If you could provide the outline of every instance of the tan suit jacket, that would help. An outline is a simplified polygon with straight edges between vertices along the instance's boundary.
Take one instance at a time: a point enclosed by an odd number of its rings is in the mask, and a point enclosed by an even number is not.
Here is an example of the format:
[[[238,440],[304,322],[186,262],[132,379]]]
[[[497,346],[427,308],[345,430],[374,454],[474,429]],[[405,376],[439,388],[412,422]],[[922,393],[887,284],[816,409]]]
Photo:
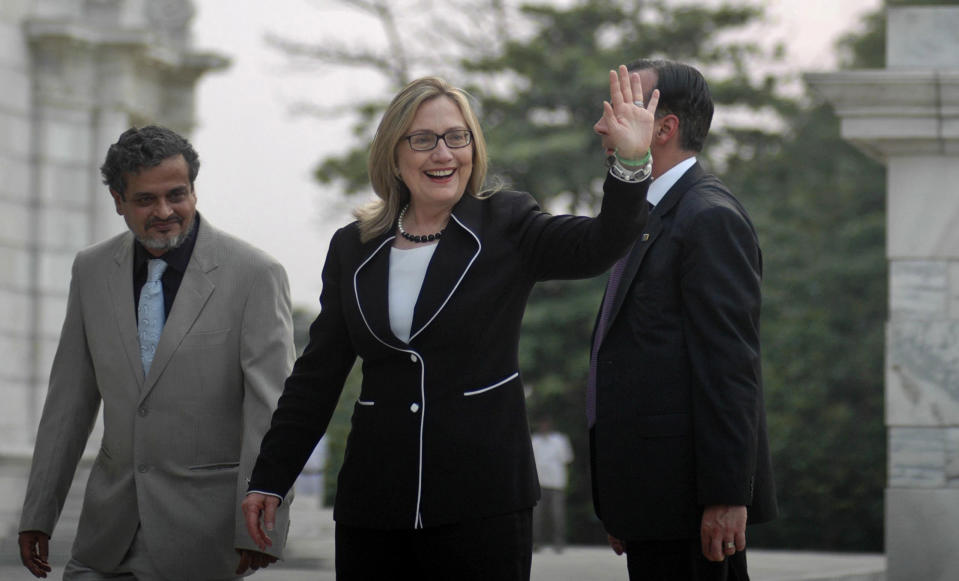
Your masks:
[[[257,549],[248,535],[239,507],[260,443],[293,360],[291,309],[287,278],[282,266],[264,253],[201,220],[194,249],[159,342],[149,375],[144,377],[139,354],[133,284],[133,236],[129,231],[78,253],[74,262],[67,309],[37,438],[20,529],[52,533],[102,401],[104,421],[103,440],[88,481],[73,554],[82,564],[108,572],[122,560],[139,525],[157,569],[171,580],[204,580],[231,576],[239,558],[234,548]],[[280,557],[287,531],[289,503],[284,503],[270,553]]]

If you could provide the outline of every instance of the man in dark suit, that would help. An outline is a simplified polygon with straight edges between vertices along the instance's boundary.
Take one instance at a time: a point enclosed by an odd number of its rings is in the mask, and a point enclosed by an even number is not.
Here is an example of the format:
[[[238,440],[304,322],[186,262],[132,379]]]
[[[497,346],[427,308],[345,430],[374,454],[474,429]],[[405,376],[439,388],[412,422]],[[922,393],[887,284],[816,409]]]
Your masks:
[[[626,552],[630,578],[656,580],[747,579],[745,525],[773,519],[777,512],[767,439],[761,377],[759,336],[761,255],[755,230],[745,210],[719,179],[705,172],[696,159],[708,134],[714,107],[706,81],[695,68],[675,62],[640,60],[629,67],[640,74],[646,97],[656,88],[661,92],[652,141],[653,170],[648,199],[653,206],[647,227],[628,254],[613,267],[593,338],[587,402],[595,509],[609,535],[610,544],[618,554]],[[606,129],[602,119],[594,128],[602,135]]]

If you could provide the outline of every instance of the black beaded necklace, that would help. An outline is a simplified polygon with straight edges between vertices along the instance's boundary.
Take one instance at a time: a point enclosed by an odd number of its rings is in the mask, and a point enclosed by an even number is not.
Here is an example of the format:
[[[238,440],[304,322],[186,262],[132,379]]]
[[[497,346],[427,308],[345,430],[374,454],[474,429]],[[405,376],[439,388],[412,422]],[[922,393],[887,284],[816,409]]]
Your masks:
[[[408,202],[401,211],[398,217],[398,229],[402,237],[414,243],[425,243],[439,240],[442,236],[446,228],[434,234],[422,235],[416,235],[408,233],[403,226],[403,221],[410,204]]]

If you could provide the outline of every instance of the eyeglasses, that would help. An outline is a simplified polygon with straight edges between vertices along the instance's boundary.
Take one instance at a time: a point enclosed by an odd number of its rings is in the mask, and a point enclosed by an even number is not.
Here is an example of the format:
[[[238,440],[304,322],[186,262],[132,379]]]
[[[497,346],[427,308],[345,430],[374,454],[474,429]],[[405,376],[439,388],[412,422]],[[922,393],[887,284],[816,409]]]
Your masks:
[[[424,132],[412,134],[405,137],[413,151],[428,151],[434,149],[441,138],[449,149],[458,149],[468,146],[472,141],[472,131],[459,129],[457,130],[451,130],[441,135],[436,134],[432,132]]]

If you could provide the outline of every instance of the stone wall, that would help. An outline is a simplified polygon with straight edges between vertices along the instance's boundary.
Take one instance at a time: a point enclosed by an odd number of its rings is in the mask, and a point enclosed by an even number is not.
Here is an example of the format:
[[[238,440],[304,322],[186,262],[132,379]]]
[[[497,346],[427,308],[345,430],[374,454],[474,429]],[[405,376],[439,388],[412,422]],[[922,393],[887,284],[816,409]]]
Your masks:
[[[0,9],[0,159],[0,333],[0,456],[29,455],[42,404],[49,370],[62,324],[73,256],[81,248],[120,231],[125,225],[114,213],[108,192],[100,182],[98,167],[109,144],[129,125],[158,122],[188,134],[194,122],[193,93],[196,80],[206,71],[226,65],[223,57],[196,52],[191,47],[189,28],[194,6],[187,0],[3,0]]]
[[[31,73],[29,69],[29,49],[21,31],[21,24],[27,13],[30,2],[13,0],[0,3],[0,84],[3,88],[0,92],[0,399],[3,403],[0,413],[0,439],[22,447],[26,444],[25,425],[21,418],[29,413],[32,406],[31,387],[37,383],[33,370],[35,314],[33,296],[36,267],[33,260],[32,220],[34,216],[30,159],[32,147],[31,116]]]

